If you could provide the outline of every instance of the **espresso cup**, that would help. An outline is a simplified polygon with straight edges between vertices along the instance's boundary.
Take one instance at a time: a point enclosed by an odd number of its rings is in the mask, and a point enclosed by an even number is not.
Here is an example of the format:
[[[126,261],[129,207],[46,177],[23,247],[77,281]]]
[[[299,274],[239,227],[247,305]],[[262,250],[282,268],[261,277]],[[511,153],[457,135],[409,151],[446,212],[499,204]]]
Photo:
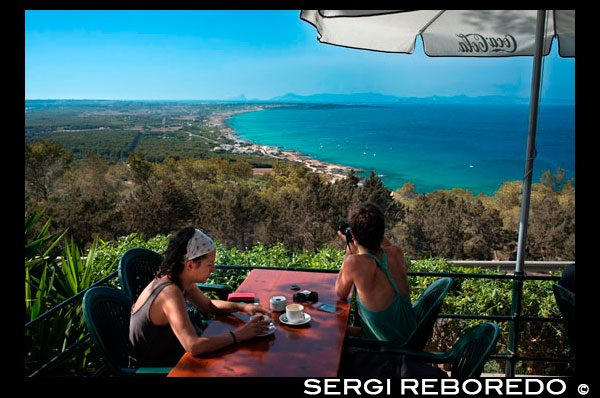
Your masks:
[[[286,306],[286,314],[288,322],[293,323],[298,323],[304,320],[304,308],[302,305],[298,304],[291,304]]]
[[[261,314],[257,314],[250,317],[250,320],[252,320],[256,318],[259,318],[260,320],[267,321],[269,322],[269,326],[272,326],[273,324],[273,319],[266,315]]]

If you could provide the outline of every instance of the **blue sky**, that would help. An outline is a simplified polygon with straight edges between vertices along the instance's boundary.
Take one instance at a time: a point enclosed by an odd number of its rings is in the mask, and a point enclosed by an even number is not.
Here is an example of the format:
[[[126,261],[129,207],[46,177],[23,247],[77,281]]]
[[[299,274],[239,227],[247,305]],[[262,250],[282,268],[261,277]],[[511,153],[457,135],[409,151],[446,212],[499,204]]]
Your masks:
[[[344,48],[318,43],[316,29],[299,18],[299,10],[193,11],[56,11],[26,10],[25,15],[25,99],[139,99],[174,100],[229,99],[243,94],[249,99],[268,99],[291,92],[302,95],[321,93],[353,93],[372,92],[400,96],[504,95],[529,98],[533,57],[483,59],[465,58],[431,58],[423,55],[420,39],[414,55],[378,53]],[[575,101],[575,59],[558,57],[556,40],[551,53],[545,60],[542,98]]]

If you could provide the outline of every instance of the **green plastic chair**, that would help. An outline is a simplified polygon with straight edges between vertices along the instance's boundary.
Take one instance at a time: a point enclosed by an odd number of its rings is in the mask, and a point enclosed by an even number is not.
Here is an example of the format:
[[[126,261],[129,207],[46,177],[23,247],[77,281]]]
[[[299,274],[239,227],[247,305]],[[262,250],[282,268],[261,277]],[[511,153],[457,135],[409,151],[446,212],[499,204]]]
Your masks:
[[[554,283],[553,287],[554,295],[559,309],[562,315],[565,328],[570,346],[574,355],[576,351],[576,327],[575,304],[575,293],[560,285]]]
[[[418,323],[404,344],[399,345],[404,348],[421,351],[424,349],[433,332],[433,327],[439,313],[443,301],[453,282],[452,278],[444,277],[432,282],[413,304],[413,309]],[[347,347],[382,347],[394,343],[389,342],[351,336],[346,336],[345,341]],[[399,344],[394,344],[397,348]]]
[[[151,250],[143,248],[134,248],[126,251],[121,257],[119,264],[118,274],[123,292],[135,301],[144,289],[155,276],[163,260],[163,256]],[[230,290],[226,285],[199,283],[198,286],[204,291],[214,291],[221,300],[227,300]]]
[[[483,322],[465,332],[448,352],[426,352],[388,346],[382,351],[389,352],[393,352],[409,356],[422,362],[440,364],[450,363],[450,377],[457,379],[462,379],[475,378],[480,376],[486,363],[488,358],[494,350],[499,337],[500,331],[499,327],[495,324],[490,322]]]
[[[94,343],[102,352],[105,366],[116,376],[131,376],[135,375],[158,376],[165,376],[172,368],[160,367],[144,367],[135,369],[129,367],[129,356],[133,350],[129,341],[129,326],[131,310],[133,303],[132,299],[118,290],[107,287],[93,287],[86,292],[83,299],[83,310],[85,323]]]

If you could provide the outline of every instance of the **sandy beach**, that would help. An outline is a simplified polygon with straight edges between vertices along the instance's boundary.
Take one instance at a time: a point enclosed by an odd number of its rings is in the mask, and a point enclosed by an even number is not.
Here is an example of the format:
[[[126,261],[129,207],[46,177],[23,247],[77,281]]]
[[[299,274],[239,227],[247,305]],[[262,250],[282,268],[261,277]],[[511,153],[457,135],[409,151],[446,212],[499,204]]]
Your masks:
[[[221,145],[213,150],[224,150],[236,153],[256,153],[280,159],[288,160],[301,163],[311,171],[315,173],[323,174],[332,181],[346,177],[350,171],[359,172],[363,172],[364,170],[342,165],[330,163],[314,159],[303,153],[292,150],[284,150],[280,147],[255,144],[250,141],[242,139],[239,136],[226,122],[234,115],[249,112],[261,111],[270,107],[287,106],[283,105],[248,105],[248,108],[239,110],[232,111],[216,112],[209,117],[209,123],[219,129],[224,137],[234,142],[232,145]]]

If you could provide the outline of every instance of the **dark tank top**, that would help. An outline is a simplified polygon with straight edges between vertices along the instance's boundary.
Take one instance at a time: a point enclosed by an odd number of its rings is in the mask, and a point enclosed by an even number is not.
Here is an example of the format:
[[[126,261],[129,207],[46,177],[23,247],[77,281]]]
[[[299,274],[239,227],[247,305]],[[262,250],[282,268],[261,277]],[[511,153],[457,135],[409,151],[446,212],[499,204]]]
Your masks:
[[[171,282],[166,282],[158,285],[141,307],[131,313],[129,333],[129,339],[133,348],[132,356],[130,359],[130,366],[135,367],[161,367],[174,366],[181,357],[186,352],[173,332],[170,324],[159,326],[153,324],[150,318],[150,309],[152,304],[159,293],[167,286],[175,283]]]

